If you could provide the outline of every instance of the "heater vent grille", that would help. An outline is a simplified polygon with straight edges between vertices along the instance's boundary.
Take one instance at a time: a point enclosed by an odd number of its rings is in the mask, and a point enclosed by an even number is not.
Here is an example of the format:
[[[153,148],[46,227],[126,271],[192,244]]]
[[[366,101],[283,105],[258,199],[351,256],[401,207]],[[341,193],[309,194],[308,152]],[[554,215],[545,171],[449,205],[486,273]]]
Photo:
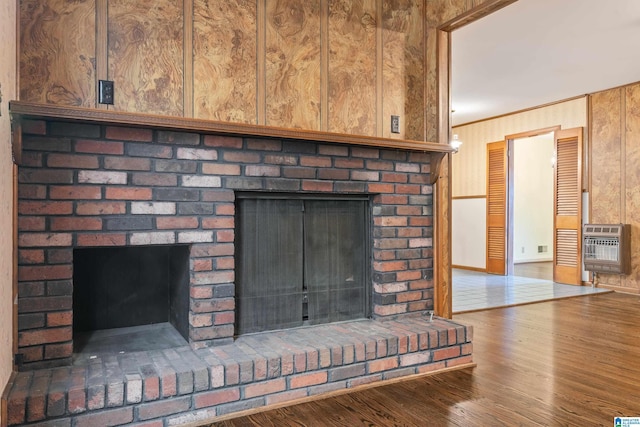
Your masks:
[[[620,274],[628,274],[630,265],[630,226],[627,224],[587,224],[583,226],[583,259],[586,270],[603,273]]]

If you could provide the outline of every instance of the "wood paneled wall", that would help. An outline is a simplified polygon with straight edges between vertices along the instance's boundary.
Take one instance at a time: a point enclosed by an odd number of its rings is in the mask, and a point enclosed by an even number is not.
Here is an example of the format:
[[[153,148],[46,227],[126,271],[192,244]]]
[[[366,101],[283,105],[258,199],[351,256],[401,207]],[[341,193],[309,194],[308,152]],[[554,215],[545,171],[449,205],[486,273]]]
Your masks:
[[[21,0],[20,5],[20,91],[20,99],[34,102],[91,107],[96,105],[96,70],[95,66],[96,34],[96,17],[94,1],[81,0],[72,2],[61,0],[50,1],[30,0]]]
[[[352,134],[425,140],[424,116],[425,96],[425,0],[272,0],[140,0],[135,2],[124,0],[20,0],[20,97],[22,101],[98,108],[96,90],[98,79],[114,80],[115,86],[115,105],[107,107],[116,111],[137,112]],[[401,134],[390,134],[390,115],[400,115]]]
[[[257,47],[255,34],[257,21],[256,0],[242,0],[218,2],[218,8],[210,8],[208,0],[195,0],[193,4],[193,109],[195,117],[206,118],[219,121],[227,121],[245,123],[257,123],[257,100],[256,57]]]
[[[134,111],[175,116],[183,115],[184,66],[183,64],[184,34],[183,20],[174,18],[182,15],[182,7],[176,2],[149,0],[108,0],[108,79],[114,81],[115,91],[114,108],[119,111]]]
[[[632,270],[630,275],[624,276],[598,274],[600,285],[627,292],[640,293],[640,174],[640,139],[640,82],[632,85],[596,93],[590,96],[591,132],[591,158],[590,218],[592,223],[631,223],[631,260]]]
[[[260,13],[260,17],[266,16],[265,62],[266,66],[266,110],[264,123],[268,125],[287,127],[293,126],[305,129],[321,130],[322,99],[321,94],[322,64],[326,59],[320,52],[326,36],[321,30],[322,26],[323,11],[319,1],[304,2],[289,0],[285,1],[266,2],[266,12]]]

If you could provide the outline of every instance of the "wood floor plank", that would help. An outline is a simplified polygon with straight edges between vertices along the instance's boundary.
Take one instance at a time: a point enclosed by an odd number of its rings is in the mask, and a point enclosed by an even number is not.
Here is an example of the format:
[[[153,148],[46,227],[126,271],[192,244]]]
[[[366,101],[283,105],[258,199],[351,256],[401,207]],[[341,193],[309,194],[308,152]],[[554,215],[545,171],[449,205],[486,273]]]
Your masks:
[[[633,295],[609,293],[457,315],[454,320],[474,325],[473,355],[477,368],[449,372],[369,389],[220,422],[211,426],[480,426],[519,425],[530,426],[565,425],[572,426],[613,425],[614,416],[640,416],[640,297]]]

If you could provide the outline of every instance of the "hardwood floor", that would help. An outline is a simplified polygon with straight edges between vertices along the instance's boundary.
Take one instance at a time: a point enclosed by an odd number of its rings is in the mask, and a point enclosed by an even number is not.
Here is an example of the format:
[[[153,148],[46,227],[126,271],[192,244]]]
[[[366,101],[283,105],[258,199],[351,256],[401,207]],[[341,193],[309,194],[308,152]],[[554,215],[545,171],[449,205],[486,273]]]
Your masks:
[[[514,275],[524,277],[535,278],[545,280],[553,280],[553,262],[549,261],[550,262],[534,262],[526,263],[514,264]]]
[[[477,368],[449,372],[360,391],[216,423],[211,426],[436,426],[563,425],[572,426],[613,425],[613,416],[640,416],[640,296],[610,293],[472,313],[454,316],[455,320],[474,325],[474,358]]]

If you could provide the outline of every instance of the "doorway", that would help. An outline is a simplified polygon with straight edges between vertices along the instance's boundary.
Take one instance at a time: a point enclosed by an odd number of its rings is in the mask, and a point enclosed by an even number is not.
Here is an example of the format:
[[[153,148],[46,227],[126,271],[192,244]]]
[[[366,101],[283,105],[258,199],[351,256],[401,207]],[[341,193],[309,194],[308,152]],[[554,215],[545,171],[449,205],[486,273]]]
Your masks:
[[[541,270],[553,270],[553,266],[542,269],[537,263],[553,261],[554,240],[555,148],[555,133],[560,127],[554,127],[505,136],[504,140],[486,144],[487,171],[486,192],[486,258],[485,267],[487,273],[499,275],[515,275],[517,268],[519,274],[540,276],[544,274]],[[553,281],[553,274],[541,278]]]
[[[586,291],[553,283],[554,145],[554,127],[505,136],[504,140],[487,145],[487,188],[486,199],[487,218],[477,218],[477,227],[483,226],[487,229],[486,246],[486,268],[475,271],[453,268],[453,309],[455,313],[534,302],[549,299],[580,295]]]
[[[522,277],[535,278],[545,280],[553,280],[553,259],[554,165],[554,131],[545,131],[541,133],[536,132],[508,138],[509,166],[508,178],[510,191],[508,197],[508,222],[512,227],[507,234],[507,274]]]
[[[499,275],[513,275],[514,248],[518,250],[514,242],[514,182],[515,178],[513,154],[514,150],[513,141],[519,138],[539,135],[553,131],[554,150],[552,155],[553,179],[553,281],[566,284],[581,285],[581,277],[582,163],[582,127],[562,130],[556,127],[542,130],[505,137],[508,144],[502,141],[486,144],[487,168],[487,178],[486,193],[487,205],[486,272]],[[539,213],[541,205],[537,204],[528,208],[534,216]],[[526,180],[538,185],[541,179],[536,176],[527,176]],[[532,221],[530,217],[526,224],[527,229],[532,227]],[[544,245],[538,245],[540,253],[544,253]],[[525,158],[530,161],[532,153]]]
[[[549,290],[559,286],[571,294],[583,292],[558,284],[579,285],[581,268],[580,222],[581,218],[582,128],[562,130],[560,126],[507,136],[504,140],[486,144],[487,169],[486,196],[475,198],[486,206],[486,268],[472,274],[453,270],[453,311],[460,310],[460,295],[466,300],[472,294],[473,298],[485,300],[486,307],[494,306],[488,297],[497,295],[506,304],[515,303],[514,294],[532,294],[534,287],[540,285],[542,294],[549,295]],[[477,218],[473,210],[464,210],[469,218]],[[454,208],[454,225],[459,211]],[[466,295],[463,284],[470,293]]]

